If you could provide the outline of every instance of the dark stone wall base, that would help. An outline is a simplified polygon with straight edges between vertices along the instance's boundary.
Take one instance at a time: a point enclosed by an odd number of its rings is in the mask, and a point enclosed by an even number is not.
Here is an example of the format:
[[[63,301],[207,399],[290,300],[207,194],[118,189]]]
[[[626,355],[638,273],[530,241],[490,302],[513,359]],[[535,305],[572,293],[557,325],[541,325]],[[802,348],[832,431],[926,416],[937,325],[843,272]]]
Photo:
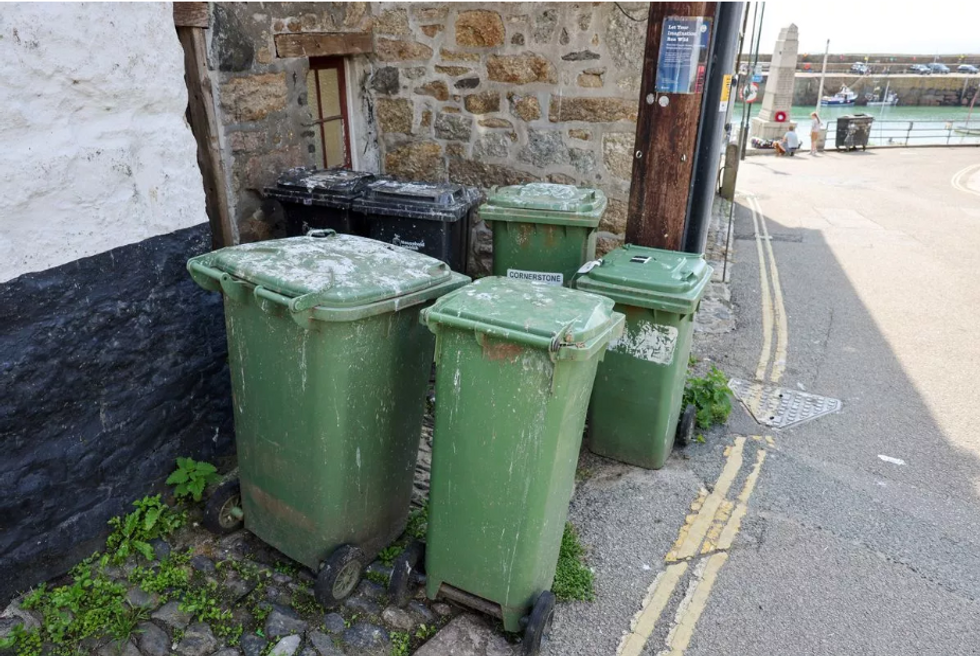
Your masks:
[[[132,500],[160,491],[178,455],[211,460],[233,449],[230,395],[221,295],[206,293],[192,282],[185,268],[187,258],[210,250],[210,232],[207,223],[0,283],[0,511],[0,603],[28,587],[63,572],[99,547],[107,532],[107,519],[127,511]]]

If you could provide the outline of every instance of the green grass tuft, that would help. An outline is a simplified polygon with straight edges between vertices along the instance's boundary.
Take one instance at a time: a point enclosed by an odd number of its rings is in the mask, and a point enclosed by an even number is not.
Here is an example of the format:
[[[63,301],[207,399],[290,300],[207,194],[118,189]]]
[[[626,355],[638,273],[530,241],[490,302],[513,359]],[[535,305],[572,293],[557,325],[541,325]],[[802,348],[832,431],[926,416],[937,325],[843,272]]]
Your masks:
[[[595,601],[593,572],[584,563],[584,549],[581,544],[576,530],[571,523],[566,523],[562,539],[555,579],[552,590],[559,601]]]

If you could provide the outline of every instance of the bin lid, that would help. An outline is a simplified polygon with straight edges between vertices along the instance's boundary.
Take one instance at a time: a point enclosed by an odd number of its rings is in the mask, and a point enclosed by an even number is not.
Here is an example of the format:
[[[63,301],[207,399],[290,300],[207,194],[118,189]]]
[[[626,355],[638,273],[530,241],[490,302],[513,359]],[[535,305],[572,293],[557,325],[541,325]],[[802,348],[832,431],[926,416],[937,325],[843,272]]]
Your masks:
[[[451,183],[403,182],[382,178],[367,185],[361,198],[357,199],[351,208],[358,212],[416,219],[422,219],[442,221],[455,221],[466,215],[479,198],[479,192],[474,188]]]
[[[364,186],[376,177],[373,173],[354,171],[342,168],[320,169],[313,167],[297,167],[281,173],[276,186],[265,188],[265,194],[281,201],[299,203],[310,205],[322,205],[338,207],[345,207],[362,192]]]
[[[448,281],[453,274],[446,264],[434,258],[400,247],[366,238],[325,231],[313,231],[310,235],[245,244],[221,249],[196,259],[202,264],[284,296],[294,298],[311,295],[310,300],[314,305],[329,308],[346,308],[374,303],[421,291]]]
[[[480,216],[486,220],[510,221],[596,227],[608,202],[602,190],[550,183],[531,183],[526,184],[492,188],[486,203],[480,209]]]
[[[594,267],[575,281],[575,288],[610,297],[617,303],[684,314],[693,313],[712,274],[712,269],[701,255],[629,245],[608,252],[600,261],[600,265]]]
[[[278,177],[277,185],[281,188],[299,191],[316,192],[327,192],[348,195],[354,193],[362,186],[376,177],[373,173],[361,172],[340,168],[321,169],[306,167],[298,167],[286,171]]]
[[[593,346],[596,340],[619,323],[620,314],[613,312],[614,302],[607,298],[562,287],[525,282],[504,277],[485,277],[442,297],[430,308],[423,313],[423,320],[430,325],[439,324],[468,328],[518,342],[545,345],[557,339],[563,347],[584,348],[586,344]],[[618,335],[608,334],[605,339],[614,338]]]

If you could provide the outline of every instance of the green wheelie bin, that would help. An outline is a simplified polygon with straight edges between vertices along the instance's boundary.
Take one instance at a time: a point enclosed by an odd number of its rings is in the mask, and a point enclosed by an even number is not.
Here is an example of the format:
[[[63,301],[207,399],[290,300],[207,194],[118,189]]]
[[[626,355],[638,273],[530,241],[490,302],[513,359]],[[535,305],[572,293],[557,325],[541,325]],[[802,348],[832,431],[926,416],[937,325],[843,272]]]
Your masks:
[[[606,351],[607,342],[622,333],[623,319],[608,298],[568,289],[490,276],[440,298],[420,316],[436,335],[436,401],[424,578],[428,598],[447,598],[501,618],[506,631],[517,632],[525,625],[524,653],[534,654],[549,624],[554,605],[552,587],[596,368]],[[395,564],[390,589],[396,603],[407,603],[406,588],[423,559],[418,547],[411,548]]]
[[[405,529],[434,346],[433,335],[419,324],[419,312],[428,302],[468,282],[467,277],[451,272],[447,264],[403,248],[360,237],[319,230],[305,236],[233,246],[193,258],[187,264],[191,277],[205,289],[223,292],[240,478],[219,486],[206,504],[205,526],[223,534],[241,525],[275,548],[318,573],[314,589],[317,600],[327,608],[336,605],[354,589],[365,566]]]
[[[663,467],[675,441],[684,443],[693,433],[696,416],[694,407],[681,408],[691,345],[695,312],[713,270],[700,255],[627,245],[607,253],[595,267],[574,281],[577,289],[603,295],[616,302],[615,309],[626,316],[626,327],[622,337],[610,342],[606,356],[599,367],[590,406],[588,444],[593,453],[645,468],[656,469]]]
[[[597,227],[607,205],[606,196],[601,190],[549,183],[532,183],[493,189],[479,211],[480,217],[491,225],[493,233],[493,275],[540,283],[569,286],[576,271],[585,263],[595,258]]]

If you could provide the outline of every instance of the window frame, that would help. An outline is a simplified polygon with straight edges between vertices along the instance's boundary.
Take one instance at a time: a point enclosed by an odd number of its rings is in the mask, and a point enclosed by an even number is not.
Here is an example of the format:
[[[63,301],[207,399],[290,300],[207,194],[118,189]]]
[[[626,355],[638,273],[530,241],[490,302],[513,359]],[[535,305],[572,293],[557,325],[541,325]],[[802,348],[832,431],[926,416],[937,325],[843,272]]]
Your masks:
[[[350,124],[346,69],[346,58],[341,56],[324,56],[309,58],[309,69],[314,75],[314,80],[317,97],[310,100],[310,107],[315,102],[317,111],[314,117],[314,123],[318,130],[324,167],[338,166],[327,161],[327,147],[324,126],[325,122],[340,121],[343,137],[344,160],[342,166],[348,169],[352,168],[352,155],[350,141]],[[335,69],[337,73],[337,79],[340,109],[340,114],[327,117],[323,116],[323,108],[320,101],[322,96],[320,86],[320,76],[319,71]]]

